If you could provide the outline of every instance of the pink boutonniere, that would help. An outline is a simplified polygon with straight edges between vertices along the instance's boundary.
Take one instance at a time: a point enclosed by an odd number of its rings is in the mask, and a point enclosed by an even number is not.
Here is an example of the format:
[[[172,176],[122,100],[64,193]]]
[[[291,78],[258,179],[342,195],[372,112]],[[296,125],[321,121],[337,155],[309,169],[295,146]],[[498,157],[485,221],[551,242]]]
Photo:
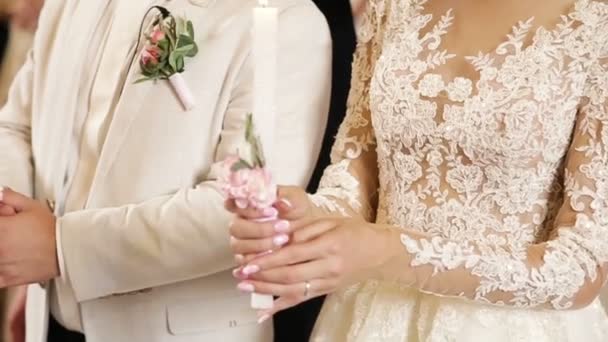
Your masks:
[[[168,80],[177,94],[186,111],[194,108],[195,103],[194,98],[182,75],[185,70],[187,58],[195,57],[198,53],[198,46],[195,41],[194,27],[192,22],[182,17],[176,17],[164,8],[158,8],[162,12],[154,22],[150,31],[145,34],[145,46],[141,53],[139,62],[142,76],[136,83],[148,81]]]

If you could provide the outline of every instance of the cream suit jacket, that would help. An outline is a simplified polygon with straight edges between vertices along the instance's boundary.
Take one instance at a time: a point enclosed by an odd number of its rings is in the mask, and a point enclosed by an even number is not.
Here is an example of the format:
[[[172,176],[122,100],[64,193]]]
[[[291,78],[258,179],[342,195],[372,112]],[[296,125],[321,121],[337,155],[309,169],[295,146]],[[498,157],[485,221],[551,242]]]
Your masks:
[[[213,165],[242,145],[244,117],[252,107],[251,13],[256,0],[159,0],[151,3],[165,6],[175,13],[186,14],[194,23],[200,54],[189,62],[185,77],[197,99],[197,108],[186,113],[166,82],[133,84],[139,78],[137,62],[133,64],[115,109],[90,189],[70,189],[86,192],[87,200],[83,209],[66,213],[57,221],[63,262],[62,277],[53,281],[65,283],[73,293],[74,303],[61,303],[63,308],[74,304],[88,342],[235,341],[270,341],[270,326],[257,326],[255,313],[248,308],[248,296],[237,293],[229,270],[233,265],[227,229],[230,217],[223,209],[223,199],[214,181]],[[59,200],[63,187],[80,80],[87,69],[83,62],[88,36],[94,26],[99,7],[107,0],[48,0],[43,11],[33,51],[14,82],[7,105],[0,111],[0,182],[41,200]],[[278,114],[274,123],[272,157],[275,176],[281,184],[305,185],[315,164],[328,112],[331,59],[331,42],[327,22],[309,0],[277,0],[269,2],[280,9]],[[48,292],[38,284],[28,288],[27,342],[45,342],[48,317]],[[273,125],[259,127],[262,134]],[[141,15],[134,15],[133,20],[142,21]]]

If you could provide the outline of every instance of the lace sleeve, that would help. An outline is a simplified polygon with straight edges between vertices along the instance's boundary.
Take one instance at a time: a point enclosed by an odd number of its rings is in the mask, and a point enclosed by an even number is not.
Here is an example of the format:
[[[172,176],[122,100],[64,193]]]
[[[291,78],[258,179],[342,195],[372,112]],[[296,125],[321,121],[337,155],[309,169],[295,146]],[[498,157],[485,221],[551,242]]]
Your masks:
[[[537,307],[545,309],[572,309],[584,307],[596,298],[605,280],[608,269],[608,52],[591,68],[586,95],[578,113],[571,145],[565,160],[563,203],[553,224],[551,237],[547,241],[508,250],[503,246],[491,245],[489,240],[483,243],[448,241],[439,237],[430,238],[410,231],[401,234],[401,248],[400,255],[392,259],[383,270],[390,280],[397,280],[417,288],[423,292],[444,296],[461,297],[492,304],[520,307]]]
[[[375,150],[376,144],[371,121],[369,89],[375,64],[380,54],[382,34],[382,18],[380,1],[370,1],[366,13],[362,19],[359,32],[358,43],[353,62],[353,75],[347,107],[347,114],[339,130],[332,151],[331,160],[332,164],[325,170],[317,193],[310,196],[313,203],[325,214],[336,214],[342,216],[362,216],[367,220],[372,220],[374,215],[373,210],[376,206],[376,194],[378,185],[377,156]]]

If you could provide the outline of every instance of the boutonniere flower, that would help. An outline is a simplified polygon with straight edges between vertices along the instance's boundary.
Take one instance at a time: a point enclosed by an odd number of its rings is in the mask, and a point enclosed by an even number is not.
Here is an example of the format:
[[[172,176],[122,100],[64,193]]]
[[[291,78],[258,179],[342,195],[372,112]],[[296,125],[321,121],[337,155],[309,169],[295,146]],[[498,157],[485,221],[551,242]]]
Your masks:
[[[168,80],[179,98],[185,109],[190,111],[195,105],[194,97],[182,74],[185,70],[187,58],[195,57],[198,53],[198,47],[196,43],[193,23],[185,18],[173,16],[168,10],[164,9],[163,13],[155,20],[150,31],[145,34],[145,46],[141,53],[139,62],[142,76],[136,83],[148,81]]]

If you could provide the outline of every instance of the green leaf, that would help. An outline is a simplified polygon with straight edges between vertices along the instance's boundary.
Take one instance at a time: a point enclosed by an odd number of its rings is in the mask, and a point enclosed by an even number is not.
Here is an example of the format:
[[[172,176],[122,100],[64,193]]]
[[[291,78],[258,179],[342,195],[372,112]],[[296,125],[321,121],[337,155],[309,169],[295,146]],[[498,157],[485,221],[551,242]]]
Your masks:
[[[176,26],[175,20],[171,17],[171,19],[167,26],[165,30],[166,36],[169,42],[169,46],[172,50],[176,44],[177,39]]]
[[[169,50],[173,49],[173,48],[176,44],[176,38],[173,34],[172,32],[167,32],[166,35],[166,39],[168,43],[166,50],[168,51]]]
[[[245,138],[248,143],[250,143],[251,140],[253,135],[253,128],[254,130],[253,123],[253,117],[251,113],[250,113],[246,115],[245,132]]]
[[[246,118],[245,129],[245,138],[247,142],[251,147],[252,157],[255,166],[261,167],[265,167],[265,159],[261,142],[258,136],[256,136],[255,130],[255,126],[253,118],[253,114],[249,113]]]
[[[174,50],[174,52],[175,52],[186,55],[187,53],[193,49],[194,49],[195,46],[191,44],[192,45],[188,45],[182,46]]]
[[[246,161],[247,160],[241,159],[231,167],[231,171],[234,172],[244,169],[250,169],[254,168]]]
[[[133,84],[137,84],[152,80],[152,79],[148,77],[145,77],[141,78],[135,81]]]
[[[158,42],[158,46],[162,52],[167,51],[169,50],[170,42],[167,38],[164,39]],[[167,34],[166,37],[169,37]]]
[[[259,138],[257,138],[255,142],[255,149],[254,149],[256,153],[255,155],[257,162],[260,167],[264,167],[266,163],[264,154],[261,142]]]
[[[183,56],[179,56],[176,61],[176,71],[180,73],[184,71],[185,64]]]
[[[195,35],[194,28],[192,21],[188,20],[187,23],[187,31],[191,39],[192,37],[193,41],[195,39]]]
[[[171,53],[168,60],[169,65],[175,72],[177,69],[177,55],[179,55],[175,53]]]
[[[193,45],[195,44],[194,40],[190,37],[186,35],[182,34],[178,37],[177,49],[178,48],[180,48],[184,46]]]
[[[169,56],[170,55],[168,51],[163,51],[161,50],[159,58],[159,63],[167,63]]]
[[[186,51],[186,56],[191,58],[196,56],[197,55],[199,50],[198,51],[198,47],[195,43],[192,48],[187,53]]]

